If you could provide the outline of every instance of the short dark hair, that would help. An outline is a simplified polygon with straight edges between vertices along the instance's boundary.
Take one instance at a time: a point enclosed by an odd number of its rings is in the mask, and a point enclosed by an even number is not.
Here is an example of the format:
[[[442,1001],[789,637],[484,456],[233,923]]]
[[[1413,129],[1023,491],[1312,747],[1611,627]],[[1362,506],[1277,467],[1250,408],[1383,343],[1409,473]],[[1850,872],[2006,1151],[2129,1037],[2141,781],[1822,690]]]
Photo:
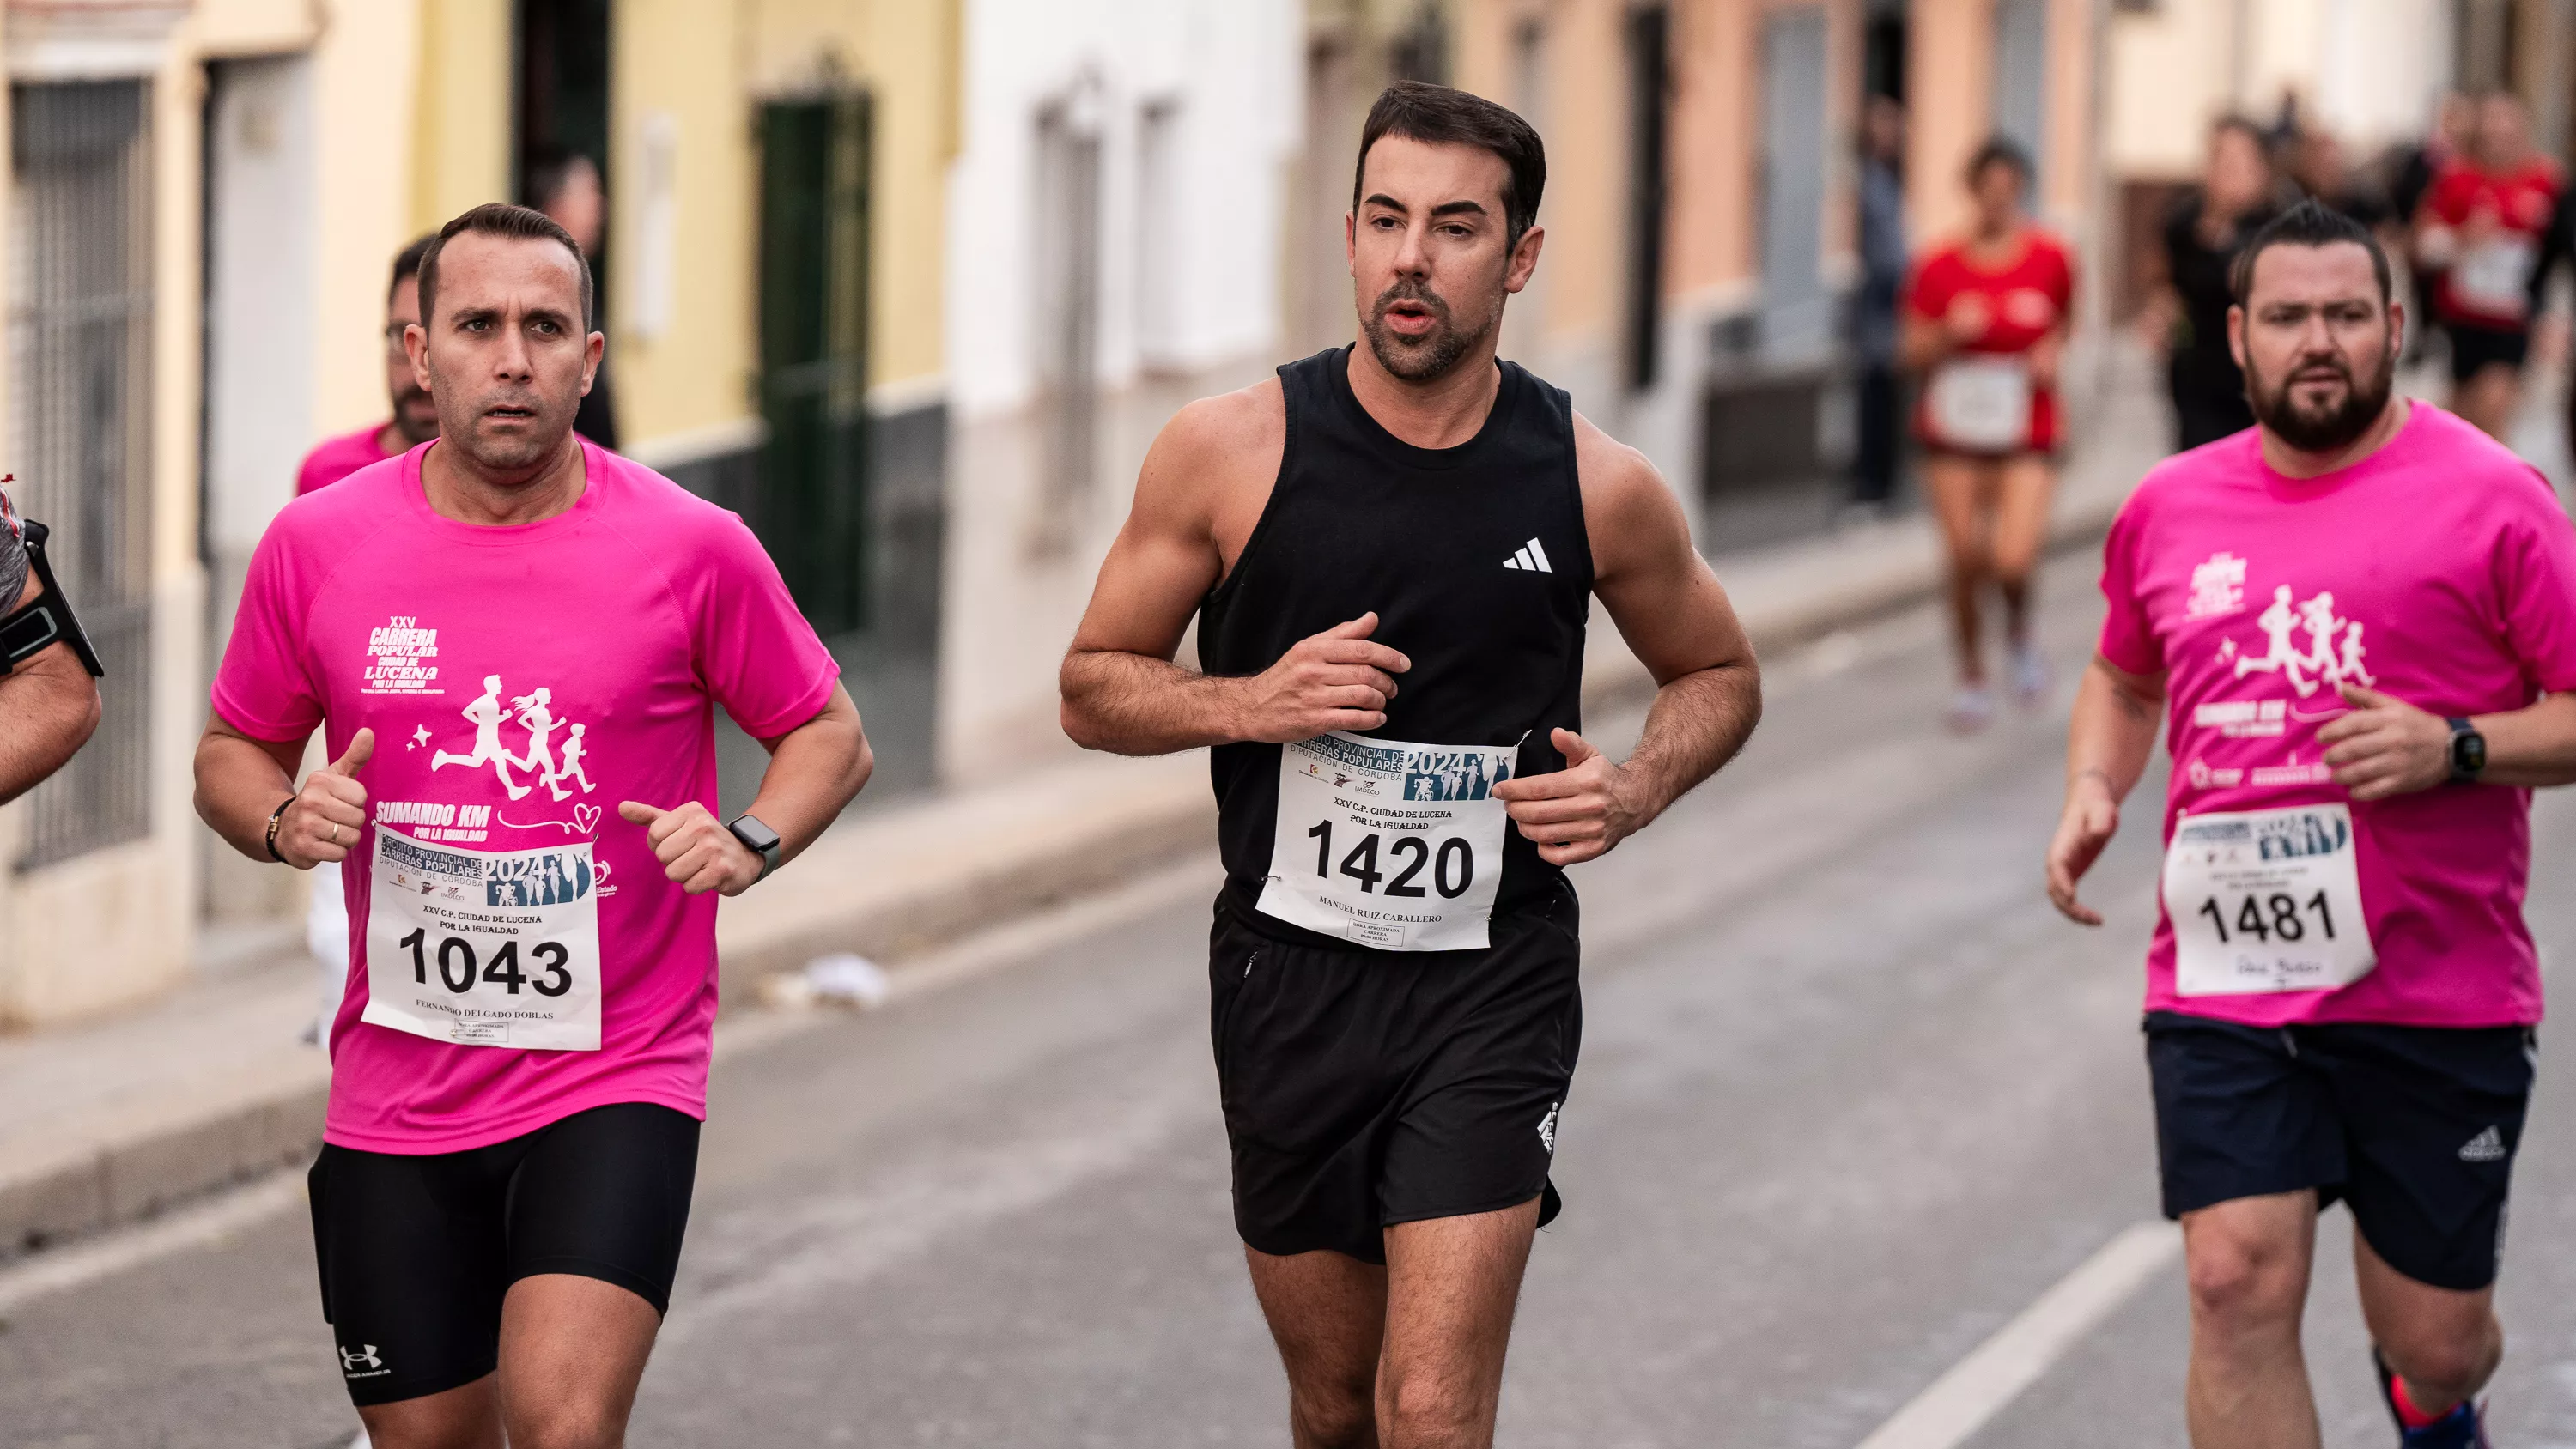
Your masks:
[[[2372,231],[2348,215],[2313,198],[2304,198],[2259,228],[2231,261],[2229,276],[2231,294],[2238,305],[2247,302],[2255,263],[2262,251],[2275,246],[2320,247],[2348,243],[2362,247],[2370,256],[2383,308],[2393,299],[2392,270],[2384,249]]]
[[[1964,171],[1964,178],[1972,187],[1988,168],[1997,165],[2007,166],[2015,172],[2026,189],[2035,175],[2034,165],[2027,150],[2009,136],[1995,135],[1984,141],[1972,155]]]
[[[1399,81],[1387,87],[1373,105],[1364,124],[1354,174],[1352,211],[1359,210],[1366,159],[1373,146],[1383,137],[1396,136],[1431,144],[1460,144],[1485,149],[1506,162],[1507,173],[1502,192],[1508,247],[1514,247],[1535,222],[1546,177],[1544,146],[1537,132],[1521,117],[1505,107],[1465,91],[1421,81]]]
[[[562,245],[576,263],[585,332],[597,330],[594,284],[589,264],[573,238],[563,227],[539,210],[496,201],[475,207],[446,223],[424,248],[419,265],[422,320],[425,327],[433,318],[440,256],[447,242],[458,235],[471,233],[515,240],[547,240]]]
[[[419,276],[424,259],[437,238],[434,234],[424,234],[406,245],[393,260],[387,291],[388,299],[399,288],[405,279]]]

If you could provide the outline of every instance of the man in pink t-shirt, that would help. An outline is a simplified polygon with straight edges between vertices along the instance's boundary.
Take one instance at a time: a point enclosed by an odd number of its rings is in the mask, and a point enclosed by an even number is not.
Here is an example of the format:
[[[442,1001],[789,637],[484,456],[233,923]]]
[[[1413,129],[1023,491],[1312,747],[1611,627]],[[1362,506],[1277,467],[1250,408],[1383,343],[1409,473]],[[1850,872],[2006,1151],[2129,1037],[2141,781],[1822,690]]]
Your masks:
[[[2340,1198],[2356,1217],[2359,1288],[2401,1444],[2427,1449],[2485,1444],[2476,1399],[2502,1353],[2492,1302],[2510,1177],[2531,1084],[2542,985],[2522,906],[2530,875],[2529,789],[2576,781],[2576,534],[2541,477],[2462,419],[2391,393],[2404,322],[2379,245],[2358,223],[2306,202],[2257,232],[2237,258],[2230,328],[2259,427],[2168,460],[2140,483],[2106,544],[2107,620],[2070,727],[2067,804],[2047,861],[2051,898],[2072,919],[2100,924],[2075,893],[2148,765],[2161,718],[2171,759],[2160,921],[2149,958],[2146,1024],[2166,1212],[2184,1224],[2194,1326],[2187,1406],[2195,1446],[2294,1449],[2320,1442],[2298,1338],[2318,1209]]]
[[[438,437],[438,415],[434,401],[415,376],[404,346],[407,330],[421,321],[418,281],[422,258],[435,238],[424,236],[415,240],[395,257],[389,282],[383,336],[391,414],[389,420],[324,440],[308,453],[299,468],[295,492],[299,497],[336,482],[363,467]]]
[[[666,1304],[687,1215],[716,1014],[715,894],[738,895],[816,838],[864,783],[871,760],[835,666],[744,524],[646,469],[573,438],[570,425],[601,351],[588,268],[561,229],[535,211],[494,204],[450,221],[423,257],[408,355],[439,411],[439,437],[289,504],[256,550],[196,761],[199,812],[237,850],[299,868],[343,859],[356,967],[330,1037],[335,1073],[311,1193],[324,1302],[347,1387],[378,1444],[578,1442],[602,1425],[622,1425]],[[712,707],[720,705],[773,756],[750,812],[718,822]],[[317,726],[334,761],[296,786],[291,775]]]

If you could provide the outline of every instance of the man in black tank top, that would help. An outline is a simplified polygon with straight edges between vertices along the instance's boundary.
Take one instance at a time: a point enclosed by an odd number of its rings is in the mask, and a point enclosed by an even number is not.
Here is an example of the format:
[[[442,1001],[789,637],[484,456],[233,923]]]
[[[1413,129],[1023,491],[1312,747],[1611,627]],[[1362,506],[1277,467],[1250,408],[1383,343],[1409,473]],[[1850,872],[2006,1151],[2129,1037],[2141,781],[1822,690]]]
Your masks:
[[[1548,1171],[1579,1041],[1576,898],[1562,868],[1604,854],[1728,760],[1755,726],[1760,688],[1751,650],[1669,490],[1647,462],[1573,413],[1565,394],[1494,355],[1505,298],[1528,283],[1544,240],[1534,221],[1545,172],[1539,137],[1512,112],[1452,89],[1403,82],[1382,95],[1365,126],[1346,237],[1365,342],[1280,367],[1277,380],[1189,405],[1158,437],[1062,673],[1064,727],[1085,747],[1139,755],[1209,746],[1227,877],[1211,938],[1212,1029],[1246,1259],[1291,1382],[1292,1429],[1298,1446],[1488,1446],[1509,1327],[1533,1233],[1559,1206]],[[1578,734],[1586,617],[1595,595],[1661,686],[1636,752],[1615,765]],[[1172,662],[1195,615],[1201,672]]]

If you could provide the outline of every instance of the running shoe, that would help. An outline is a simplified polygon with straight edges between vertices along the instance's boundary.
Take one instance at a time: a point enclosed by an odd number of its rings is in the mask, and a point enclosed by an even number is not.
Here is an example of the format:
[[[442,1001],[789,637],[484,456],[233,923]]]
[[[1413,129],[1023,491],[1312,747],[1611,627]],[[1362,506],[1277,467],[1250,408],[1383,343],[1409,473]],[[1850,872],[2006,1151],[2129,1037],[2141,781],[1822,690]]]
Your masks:
[[[2375,1347],[2373,1351],[2374,1367],[2384,1404],[2399,1427],[2401,1449],[2491,1449],[2483,1428],[2482,1414],[2474,1400],[2464,1400],[2438,1419],[2422,1426],[2408,1426],[2408,1415],[2401,1412],[2396,1397],[2395,1376]]]
[[[2013,646],[2011,664],[2012,688],[2017,701],[2023,708],[2037,708],[2049,698],[2053,684],[2053,673],[2044,657],[2027,643]]]
[[[1981,685],[1964,685],[1954,693],[1945,713],[1945,721],[1952,730],[1961,733],[1972,733],[1982,730],[1991,722],[1995,712],[1994,696],[1989,689]]]

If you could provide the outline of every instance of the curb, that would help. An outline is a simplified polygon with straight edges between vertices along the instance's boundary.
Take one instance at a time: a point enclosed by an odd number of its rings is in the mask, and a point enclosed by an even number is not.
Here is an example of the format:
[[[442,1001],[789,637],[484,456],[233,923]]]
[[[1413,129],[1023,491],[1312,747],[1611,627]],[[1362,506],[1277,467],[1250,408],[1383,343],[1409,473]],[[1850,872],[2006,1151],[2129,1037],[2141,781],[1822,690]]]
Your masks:
[[[951,940],[1032,914],[1064,899],[1114,885],[1214,844],[1216,821],[1202,757],[1197,753],[1143,760],[1092,757],[1003,787],[897,806],[838,827],[765,891],[759,914],[720,911],[721,1000],[730,1009],[753,996],[761,980],[829,951],[850,951],[898,963]],[[182,1103],[137,1105],[102,1128],[0,1168],[0,1261],[63,1239],[149,1218],[177,1203],[308,1160],[319,1147],[329,1071],[318,1054],[302,1053],[254,1080],[225,1084]],[[1748,631],[1765,652],[1790,647],[1929,600],[1941,587],[1941,559],[1928,522],[1916,516],[1812,543],[1718,562]],[[1587,711],[1643,703],[1653,682],[1612,631],[1599,632],[1587,657],[1583,694]],[[2125,488],[2069,488],[2050,524],[2049,553],[2089,544],[2108,528]]]

